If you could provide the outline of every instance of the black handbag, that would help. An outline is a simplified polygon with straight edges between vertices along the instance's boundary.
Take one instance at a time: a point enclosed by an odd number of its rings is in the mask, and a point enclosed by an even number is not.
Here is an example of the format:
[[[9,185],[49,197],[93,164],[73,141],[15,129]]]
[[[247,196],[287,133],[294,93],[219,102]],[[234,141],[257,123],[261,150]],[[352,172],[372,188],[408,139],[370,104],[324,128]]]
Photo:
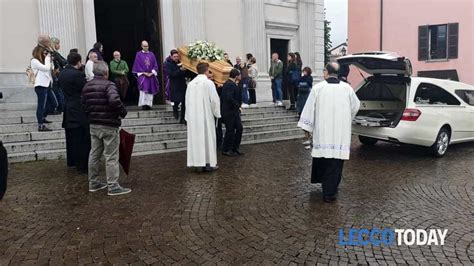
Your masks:
[[[256,83],[255,79],[252,78],[251,77],[248,85],[250,89],[255,89],[256,87]]]

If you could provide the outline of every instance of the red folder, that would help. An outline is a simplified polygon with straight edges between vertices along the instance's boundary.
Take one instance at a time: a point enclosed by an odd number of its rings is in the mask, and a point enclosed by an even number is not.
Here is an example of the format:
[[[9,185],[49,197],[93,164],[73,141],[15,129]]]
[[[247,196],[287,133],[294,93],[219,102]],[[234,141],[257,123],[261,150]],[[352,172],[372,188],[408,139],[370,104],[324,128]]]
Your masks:
[[[120,132],[120,136],[119,157],[119,162],[122,166],[124,171],[127,175],[129,174],[131,158],[133,152],[133,148],[135,140],[135,135],[130,133],[121,128]]]

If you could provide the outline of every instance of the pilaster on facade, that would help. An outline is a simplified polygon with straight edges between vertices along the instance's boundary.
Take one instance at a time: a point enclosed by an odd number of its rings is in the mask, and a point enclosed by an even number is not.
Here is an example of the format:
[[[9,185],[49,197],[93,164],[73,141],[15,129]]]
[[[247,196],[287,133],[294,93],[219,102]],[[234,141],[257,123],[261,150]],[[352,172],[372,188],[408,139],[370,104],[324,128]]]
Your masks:
[[[253,54],[258,61],[258,64],[262,70],[266,68],[266,57],[267,59],[266,50],[265,23],[265,19],[263,15],[265,11],[265,0],[243,0],[243,16],[244,30],[243,34],[245,54],[249,52]]]
[[[174,9],[174,21],[176,25],[175,29],[180,29],[177,31],[175,31],[176,37],[176,43],[181,44],[188,44],[197,40],[206,40],[205,17],[206,19],[204,0],[173,0]]]
[[[314,31],[316,25],[316,21],[317,17],[315,0],[301,0],[298,4],[298,14],[300,27],[299,30],[300,47],[299,51],[305,65],[315,69],[317,64],[316,57],[316,49],[315,51],[317,37]]]
[[[76,0],[64,0],[60,1],[52,0],[38,0],[39,14],[39,25],[40,33],[47,34],[53,37],[57,37],[60,39],[63,50],[67,51],[72,48],[76,48],[79,41],[79,37],[76,30],[78,27],[78,18]],[[59,20],[62,23],[58,23]]]
[[[174,10],[176,1],[170,0],[161,0],[160,4],[161,10],[162,33],[163,55],[167,55],[171,49],[176,48],[175,41],[175,28],[176,26],[174,22]]]
[[[323,75],[322,73],[324,68],[324,23],[325,19],[324,0],[310,0],[315,2],[315,15],[316,21],[315,30],[316,42],[314,47],[315,51],[315,56],[316,56],[315,60],[316,64],[313,71],[318,78],[322,79]]]
[[[94,0],[81,0],[82,2],[83,19],[84,23],[83,22],[84,28],[84,43],[86,51],[85,50],[84,55],[88,50],[88,49],[92,48],[93,44],[97,42],[95,14]]]

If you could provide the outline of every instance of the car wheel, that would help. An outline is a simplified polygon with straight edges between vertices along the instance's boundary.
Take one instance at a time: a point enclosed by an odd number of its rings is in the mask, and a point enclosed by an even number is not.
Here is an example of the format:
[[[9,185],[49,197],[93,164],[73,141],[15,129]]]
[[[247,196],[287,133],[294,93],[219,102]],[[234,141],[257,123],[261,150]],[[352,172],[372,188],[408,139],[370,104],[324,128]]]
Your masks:
[[[439,132],[438,134],[435,142],[431,148],[433,153],[435,157],[439,158],[444,156],[447,152],[450,140],[450,131],[446,128],[442,128]]]
[[[378,141],[377,139],[372,138],[363,136],[359,136],[359,139],[362,144],[371,146],[375,145]]]

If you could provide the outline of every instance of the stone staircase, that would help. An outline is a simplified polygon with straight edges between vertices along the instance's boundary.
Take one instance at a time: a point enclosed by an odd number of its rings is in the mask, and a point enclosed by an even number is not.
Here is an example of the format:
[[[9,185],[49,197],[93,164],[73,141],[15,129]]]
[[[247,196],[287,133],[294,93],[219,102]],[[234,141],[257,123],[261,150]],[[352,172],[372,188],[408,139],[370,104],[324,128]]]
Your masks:
[[[65,158],[65,141],[64,132],[61,126],[62,116],[47,116],[53,123],[48,126],[55,131],[49,132],[38,132],[34,111],[10,111],[0,117],[0,138],[8,152],[10,162],[23,162],[41,160],[53,160]],[[142,111],[134,107],[129,107],[129,114],[122,122],[122,128],[136,135],[136,142],[134,148],[134,156],[186,150],[186,126],[177,123],[172,114],[171,106],[158,106],[150,111]],[[296,113],[287,111],[282,107],[273,107],[267,102],[254,107],[243,110],[242,117],[244,131],[242,143],[247,144],[278,141],[301,138],[303,134],[301,130],[296,127],[297,119]]]

